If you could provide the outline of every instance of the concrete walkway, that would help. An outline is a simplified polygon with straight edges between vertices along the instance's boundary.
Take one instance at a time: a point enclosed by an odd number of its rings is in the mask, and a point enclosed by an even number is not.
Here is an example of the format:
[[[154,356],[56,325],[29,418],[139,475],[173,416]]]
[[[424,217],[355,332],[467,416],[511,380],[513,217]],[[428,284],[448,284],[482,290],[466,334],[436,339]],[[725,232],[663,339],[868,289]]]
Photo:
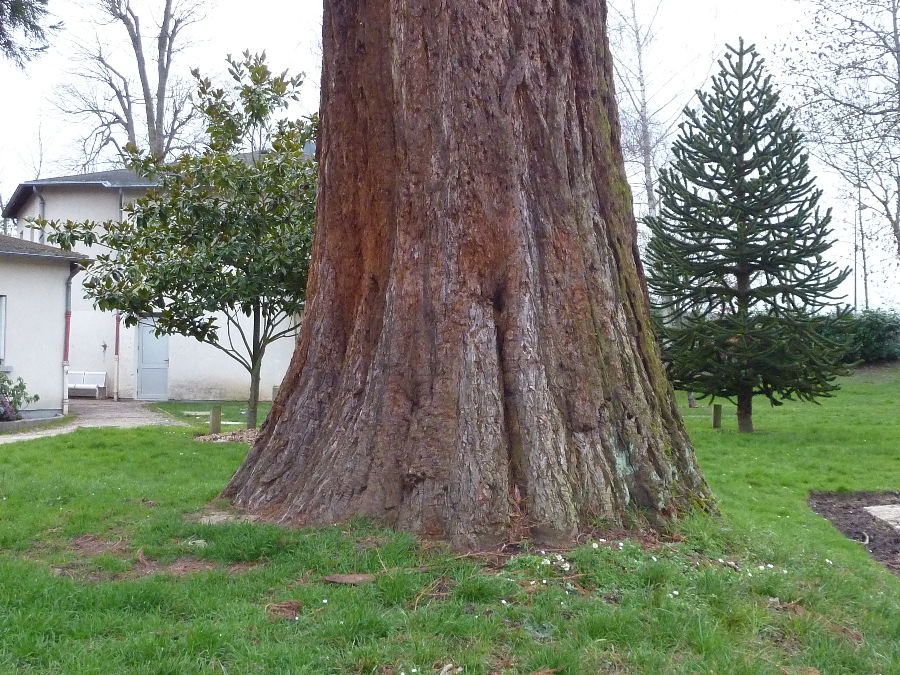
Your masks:
[[[42,429],[29,429],[18,432],[0,435],[0,444],[64,434],[79,428],[113,427],[126,428],[155,425],[174,426],[186,426],[183,422],[177,421],[161,413],[150,409],[147,404],[130,400],[121,400],[117,402],[110,399],[99,400],[83,398],[72,398],[70,402],[70,413],[78,415],[77,419],[69,423]]]

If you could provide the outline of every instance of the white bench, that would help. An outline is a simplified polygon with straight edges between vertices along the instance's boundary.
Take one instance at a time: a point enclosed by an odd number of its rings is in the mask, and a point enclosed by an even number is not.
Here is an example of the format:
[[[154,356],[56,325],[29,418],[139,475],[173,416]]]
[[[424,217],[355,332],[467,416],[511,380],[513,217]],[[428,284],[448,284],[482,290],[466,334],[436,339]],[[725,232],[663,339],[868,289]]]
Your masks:
[[[103,398],[107,398],[106,376],[106,372],[97,372],[75,371],[69,370],[67,377],[67,384],[69,396],[78,395],[92,395],[97,399]]]

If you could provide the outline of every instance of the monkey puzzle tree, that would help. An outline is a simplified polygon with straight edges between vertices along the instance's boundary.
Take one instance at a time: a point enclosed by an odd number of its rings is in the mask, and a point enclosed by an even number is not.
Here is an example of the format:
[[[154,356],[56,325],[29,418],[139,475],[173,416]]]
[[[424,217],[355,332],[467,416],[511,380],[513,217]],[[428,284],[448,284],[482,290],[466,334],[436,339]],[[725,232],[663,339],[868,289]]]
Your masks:
[[[792,397],[809,400],[831,393],[847,345],[824,334],[841,335],[832,325],[843,323],[845,312],[818,311],[835,303],[831,295],[848,274],[823,258],[830,247],[829,213],[822,215],[817,207],[821,192],[814,187],[800,133],[790,123],[790,109],[779,106],[779,97],[756,50],[741,41],[737,49],[730,46],[708,93],[698,92],[699,110],[688,110],[673,148],[674,164],[660,175],[661,214],[645,220],[653,233],[648,248],[650,288],[656,293],[657,308],[667,320],[660,327],[669,374],[675,385],[708,396],[736,399],[739,430],[752,433],[752,398],[764,394],[775,406]]]
[[[359,515],[465,546],[487,546],[522,534],[540,541],[568,541],[595,518],[621,525],[635,509],[658,524],[709,498],[671,393],[655,343],[620,146],[603,0],[576,3],[391,0],[378,3],[326,0],[324,16],[324,56],[316,227],[307,308],[295,355],[273,409],[246,460],[222,494],[238,505],[278,521],[300,524],[327,523]]]

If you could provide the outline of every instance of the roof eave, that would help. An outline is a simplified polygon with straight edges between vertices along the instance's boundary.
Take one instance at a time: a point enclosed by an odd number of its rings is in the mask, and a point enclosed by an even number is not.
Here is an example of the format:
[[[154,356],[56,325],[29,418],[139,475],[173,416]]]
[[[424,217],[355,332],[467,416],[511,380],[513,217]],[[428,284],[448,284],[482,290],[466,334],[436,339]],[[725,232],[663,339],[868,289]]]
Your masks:
[[[12,257],[37,258],[51,260],[57,260],[67,262],[80,262],[89,261],[90,257],[79,254],[65,255],[59,255],[36,253],[20,252],[0,251],[0,256]]]
[[[23,183],[18,185],[9,201],[0,215],[4,218],[17,218],[19,212],[26,204],[30,196],[34,194],[33,185],[30,183]]]

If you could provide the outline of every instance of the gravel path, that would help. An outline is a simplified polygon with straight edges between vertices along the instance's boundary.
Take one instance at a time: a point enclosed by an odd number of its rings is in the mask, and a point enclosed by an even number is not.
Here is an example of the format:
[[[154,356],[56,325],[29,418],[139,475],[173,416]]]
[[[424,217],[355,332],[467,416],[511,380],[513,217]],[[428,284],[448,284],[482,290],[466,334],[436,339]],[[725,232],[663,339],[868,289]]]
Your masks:
[[[113,427],[126,428],[155,425],[172,426],[186,426],[183,422],[174,420],[163,414],[150,409],[147,404],[130,400],[121,400],[117,402],[110,399],[100,400],[79,398],[70,400],[70,413],[77,414],[78,418],[69,423],[43,429],[29,429],[19,432],[0,435],[0,444],[9,443],[64,434],[79,428]]]

